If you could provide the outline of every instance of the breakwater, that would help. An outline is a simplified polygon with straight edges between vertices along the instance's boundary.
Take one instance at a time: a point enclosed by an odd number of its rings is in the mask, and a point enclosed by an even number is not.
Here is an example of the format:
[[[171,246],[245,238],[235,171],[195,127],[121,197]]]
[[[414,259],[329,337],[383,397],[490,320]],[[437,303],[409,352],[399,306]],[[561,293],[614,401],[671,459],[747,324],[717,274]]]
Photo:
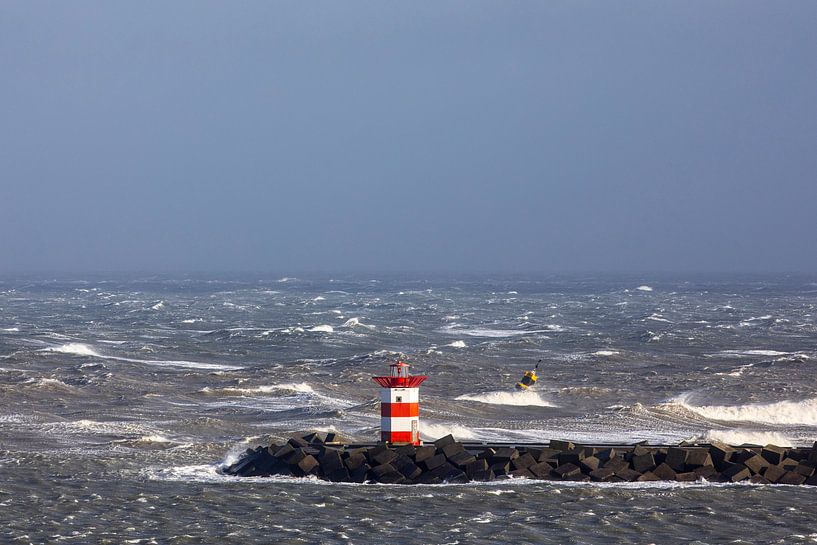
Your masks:
[[[312,433],[304,436],[293,437],[283,444],[274,444],[248,449],[237,462],[221,469],[224,474],[243,477],[283,475],[301,477],[311,476],[335,482],[406,484],[426,484],[480,482],[511,478],[572,481],[617,482],[672,481],[747,482],[765,484],[817,485],[817,442],[811,447],[789,447],[746,445],[732,446],[717,442],[704,444],[669,446],[637,445],[584,445],[555,439],[543,444],[483,443],[460,443],[450,435],[424,445],[344,444],[337,442],[334,434],[323,435]]]

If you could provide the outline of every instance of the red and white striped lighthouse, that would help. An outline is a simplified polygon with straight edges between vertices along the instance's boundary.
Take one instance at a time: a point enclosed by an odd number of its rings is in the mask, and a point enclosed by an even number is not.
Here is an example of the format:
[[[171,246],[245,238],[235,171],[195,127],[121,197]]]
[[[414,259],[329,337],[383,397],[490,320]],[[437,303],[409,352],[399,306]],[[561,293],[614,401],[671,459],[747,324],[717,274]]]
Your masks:
[[[373,377],[374,381],[381,385],[381,440],[393,444],[408,444],[419,445],[419,386],[428,376],[410,376],[408,370],[409,364],[399,361],[390,366],[390,376],[384,377]]]

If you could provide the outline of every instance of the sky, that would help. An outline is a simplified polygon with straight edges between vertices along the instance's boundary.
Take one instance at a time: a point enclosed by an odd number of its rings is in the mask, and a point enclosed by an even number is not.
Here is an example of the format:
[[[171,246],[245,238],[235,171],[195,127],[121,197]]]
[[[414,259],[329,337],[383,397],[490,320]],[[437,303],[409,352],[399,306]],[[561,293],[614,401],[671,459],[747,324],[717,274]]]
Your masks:
[[[817,272],[817,1],[700,1],[224,2],[42,2],[0,1],[0,272],[69,271],[173,271],[728,272]]]

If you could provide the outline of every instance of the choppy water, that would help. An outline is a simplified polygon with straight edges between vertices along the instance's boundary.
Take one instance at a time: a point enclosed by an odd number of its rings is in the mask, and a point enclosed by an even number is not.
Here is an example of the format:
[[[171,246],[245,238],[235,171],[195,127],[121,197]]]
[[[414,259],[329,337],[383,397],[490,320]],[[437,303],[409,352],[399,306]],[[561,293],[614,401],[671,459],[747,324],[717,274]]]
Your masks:
[[[79,278],[0,278],[0,542],[5,543],[543,543],[817,543],[817,488],[807,487],[695,484],[605,485],[517,482],[447,486],[362,486],[278,478],[238,480],[218,475],[217,466],[248,447],[299,431],[334,430],[350,440],[375,440],[379,418],[376,386],[370,379],[401,353],[408,356],[416,373],[430,376],[421,389],[421,427],[427,439],[451,433],[463,439],[534,441],[559,438],[604,442],[647,440],[654,442],[715,438],[733,442],[811,444],[817,437],[817,277],[687,278],[655,277],[342,277],[330,278],[91,276]],[[513,383],[539,358],[545,359],[537,391],[514,394]]]

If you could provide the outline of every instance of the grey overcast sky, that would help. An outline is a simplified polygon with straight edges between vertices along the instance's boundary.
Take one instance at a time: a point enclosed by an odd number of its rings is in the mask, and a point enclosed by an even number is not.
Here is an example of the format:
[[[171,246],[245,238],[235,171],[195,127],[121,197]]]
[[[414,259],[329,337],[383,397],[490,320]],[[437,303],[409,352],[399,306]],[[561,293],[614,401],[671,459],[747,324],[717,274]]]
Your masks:
[[[817,1],[775,1],[281,2],[36,2],[0,1],[0,271],[392,271],[817,271]]]

